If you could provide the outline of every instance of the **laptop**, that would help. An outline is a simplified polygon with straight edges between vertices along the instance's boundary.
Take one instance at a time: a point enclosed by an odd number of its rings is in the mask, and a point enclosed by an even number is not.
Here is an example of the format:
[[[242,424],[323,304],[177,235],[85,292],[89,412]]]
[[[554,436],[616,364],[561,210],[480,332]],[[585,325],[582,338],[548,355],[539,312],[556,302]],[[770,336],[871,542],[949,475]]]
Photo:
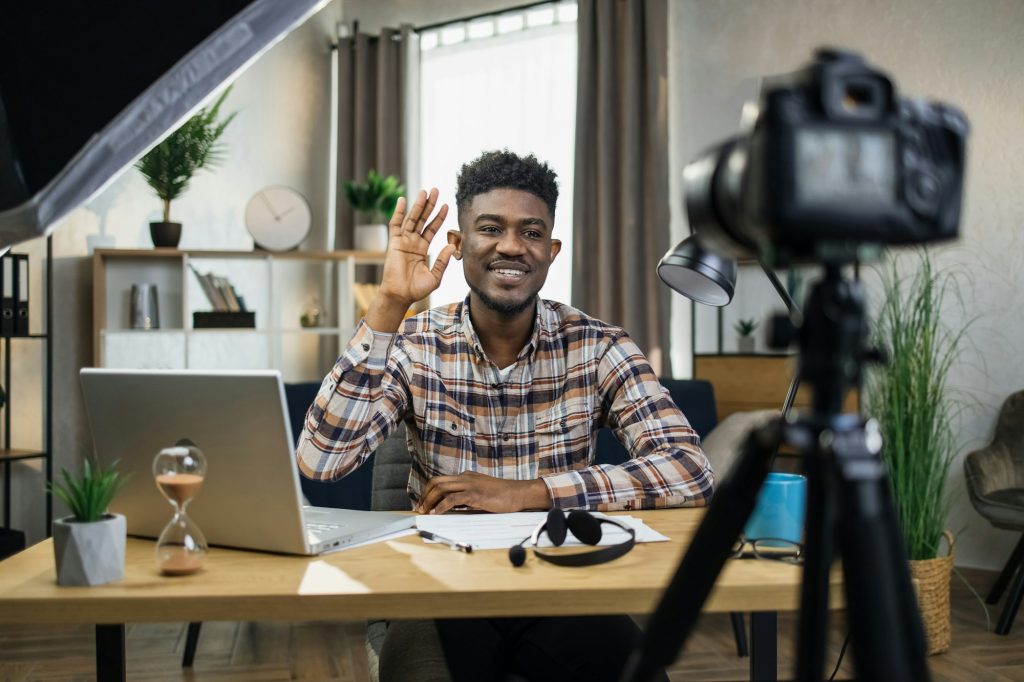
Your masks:
[[[119,470],[132,475],[110,505],[110,511],[125,514],[129,535],[156,539],[173,515],[173,508],[157,489],[152,472],[152,460],[159,451],[186,438],[204,452],[208,467],[201,489],[186,510],[211,545],[292,554],[313,555],[359,543],[414,526],[414,515],[304,506],[282,380],[279,371],[192,371],[83,369],[79,372],[98,462],[106,464],[119,459]]]

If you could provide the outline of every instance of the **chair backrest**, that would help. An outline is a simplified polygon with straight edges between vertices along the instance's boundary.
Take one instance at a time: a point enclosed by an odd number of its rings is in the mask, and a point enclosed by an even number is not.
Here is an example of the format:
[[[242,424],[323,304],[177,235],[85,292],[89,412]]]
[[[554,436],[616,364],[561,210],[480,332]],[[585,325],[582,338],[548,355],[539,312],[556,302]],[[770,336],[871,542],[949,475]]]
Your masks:
[[[407,490],[411,466],[411,459],[406,440],[406,427],[404,423],[399,423],[395,430],[378,448],[374,453],[375,461],[372,476],[371,509],[377,511],[408,511],[412,509],[412,502]]]
[[[315,506],[365,510],[371,509],[371,485],[374,456],[370,460],[350,474],[336,481],[316,481],[300,477],[302,491],[309,503]],[[316,396],[321,384],[317,382],[285,384],[286,400],[293,437],[297,439],[301,433],[306,414]]]
[[[989,445],[979,450],[969,453],[964,459],[964,472],[969,494],[976,507],[980,498],[996,490],[1024,488],[1024,390],[1010,395],[1004,402],[996,424],[994,436]]]
[[[699,436],[703,438],[717,425],[716,404],[712,386],[709,381],[665,378],[661,378],[660,382],[669,392],[673,400],[683,413]],[[619,442],[610,428],[605,427],[600,430],[597,437],[596,460],[597,464],[621,464],[629,459],[629,454],[625,447]]]

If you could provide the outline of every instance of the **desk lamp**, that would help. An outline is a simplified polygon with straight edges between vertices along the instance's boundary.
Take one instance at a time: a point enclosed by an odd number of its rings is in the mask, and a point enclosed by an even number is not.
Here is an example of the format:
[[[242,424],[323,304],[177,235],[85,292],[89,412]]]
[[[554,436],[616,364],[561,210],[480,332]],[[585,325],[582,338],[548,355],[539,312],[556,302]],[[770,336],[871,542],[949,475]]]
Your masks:
[[[704,247],[694,234],[680,242],[663,257],[657,267],[658,275],[671,289],[696,302],[718,307],[727,305],[733,297],[737,275],[737,265],[734,259],[724,256]],[[801,316],[800,309],[778,279],[773,270],[759,261],[762,269],[785,304],[793,323],[799,325]],[[782,408],[783,417],[787,415],[795,398],[799,382],[795,372]]]

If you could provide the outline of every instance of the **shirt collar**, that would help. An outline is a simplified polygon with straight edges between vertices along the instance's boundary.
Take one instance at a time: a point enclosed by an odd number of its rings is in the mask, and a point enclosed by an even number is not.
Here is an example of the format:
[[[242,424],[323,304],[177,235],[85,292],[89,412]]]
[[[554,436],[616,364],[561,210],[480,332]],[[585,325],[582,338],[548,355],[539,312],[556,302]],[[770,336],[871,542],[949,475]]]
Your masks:
[[[539,343],[542,328],[547,329],[549,325],[548,315],[550,311],[538,295],[535,308],[536,314],[532,334],[517,357],[517,360],[532,357]],[[472,325],[470,313],[470,296],[467,295],[456,314],[457,322],[461,325],[461,329],[469,346],[479,358],[485,358],[486,354]]]

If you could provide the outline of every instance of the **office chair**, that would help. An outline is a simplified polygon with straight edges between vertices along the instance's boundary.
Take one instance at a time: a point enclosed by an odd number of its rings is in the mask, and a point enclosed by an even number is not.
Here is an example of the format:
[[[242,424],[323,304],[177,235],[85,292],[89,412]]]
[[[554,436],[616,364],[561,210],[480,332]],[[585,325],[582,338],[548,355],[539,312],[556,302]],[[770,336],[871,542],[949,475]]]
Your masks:
[[[1011,580],[1016,575],[996,628],[998,634],[1005,635],[1009,633],[1024,595],[1024,391],[1018,391],[1007,398],[1001,409],[992,442],[986,447],[968,454],[964,461],[964,469],[969,497],[975,509],[995,527],[1022,533],[1021,537],[993,586],[986,600],[990,604],[997,603]]]

